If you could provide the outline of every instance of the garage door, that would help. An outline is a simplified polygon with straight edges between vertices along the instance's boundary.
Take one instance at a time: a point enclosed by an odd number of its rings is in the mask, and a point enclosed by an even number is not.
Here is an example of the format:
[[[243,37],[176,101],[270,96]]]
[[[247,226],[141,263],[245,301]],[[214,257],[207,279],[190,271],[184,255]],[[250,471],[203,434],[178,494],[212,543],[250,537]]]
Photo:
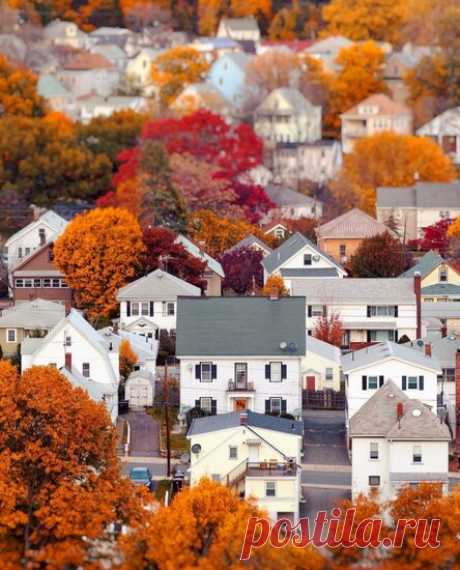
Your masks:
[[[148,386],[144,384],[139,383],[137,384],[130,384],[128,398],[130,407],[140,407],[150,405],[149,396]]]

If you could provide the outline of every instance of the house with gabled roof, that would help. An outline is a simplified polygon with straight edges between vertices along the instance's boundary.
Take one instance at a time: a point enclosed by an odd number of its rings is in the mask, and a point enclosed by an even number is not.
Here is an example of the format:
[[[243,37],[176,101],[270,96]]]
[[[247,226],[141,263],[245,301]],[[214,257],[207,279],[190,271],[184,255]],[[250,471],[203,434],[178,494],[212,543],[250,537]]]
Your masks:
[[[354,208],[318,227],[316,231],[319,247],[325,252],[339,262],[343,264],[347,263],[357,250],[364,239],[371,238],[383,233],[388,233],[396,238],[396,234],[386,226],[358,208]]]
[[[44,338],[24,338],[21,347],[21,361],[22,371],[34,366],[53,366],[60,370],[76,387],[80,387],[87,391],[90,397],[99,402],[104,402],[111,419],[115,424],[118,414],[119,354],[114,345],[90,325],[78,311],[72,309],[67,315],[63,317],[49,333]]]
[[[236,244],[227,250],[226,253],[232,252],[241,249],[251,249],[262,252],[264,257],[272,253],[273,250],[264,242],[262,240],[251,234],[241,240]]]
[[[120,327],[128,331],[150,339],[158,338],[163,331],[171,336],[175,336],[176,332],[177,299],[180,295],[201,296],[201,289],[161,269],[158,269],[136,280],[121,288],[117,294],[117,299],[120,304]]]
[[[454,107],[443,112],[432,119],[417,129],[416,134],[422,136],[435,140],[447,155],[451,158],[455,165],[460,165],[460,107]]]
[[[216,35],[217,38],[227,38],[238,41],[247,41],[258,42],[261,36],[259,26],[256,19],[252,16],[247,17],[235,18],[222,17]]]
[[[90,94],[94,94],[102,96],[109,96],[114,93],[120,81],[120,72],[116,65],[99,53],[83,52],[79,52],[65,61],[57,71],[57,76],[64,84],[69,91],[77,97],[85,96]]]
[[[262,261],[264,272],[264,283],[270,275],[277,274],[281,275],[289,288],[291,280],[295,278],[299,279],[306,278],[342,278],[347,275],[346,271],[333,259],[322,251],[306,237],[297,231]]]
[[[460,273],[456,265],[450,262],[434,251],[429,251],[412,267],[403,273],[400,278],[412,278],[417,271],[421,276],[422,297],[424,302],[453,301],[460,301]]]
[[[208,72],[207,81],[219,90],[236,111],[240,110],[244,102],[246,91],[246,69],[248,64],[251,60],[251,56],[242,52],[234,52],[224,54],[213,63]]]
[[[297,416],[301,415],[301,393],[300,374],[301,360],[306,351],[305,310],[305,299],[301,297],[291,297],[279,298],[274,295],[270,297],[179,297],[178,304],[176,354],[180,361],[180,400],[181,412],[186,413],[193,408],[199,408],[211,414],[219,414],[246,409],[260,413],[277,414],[289,413]]]
[[[269,211],[266,217],[268,219],[279,218],[285,220],[291,219],[296,220],[305,217],[318,219],[322,217],[323,211],[323,203],[316,198],[303,194],[283,185],[270,183],[265,188],[266,194],[275,205],[275,207]]]
[[[378,491],[378,499],[383,502],[394,499],[402,487],[426,482],[440,484],[444,493],[448,491],[449,447],[451,436],[448,426],[419,399],[410,397],[406,391],[402,391],[396,381],[389,380],[375,392],[351,418],[349,428],[349,436],[351,443],[352,483],[352,499],[361,494],[367,495],[372,491]]]
[[[43,30],[45,38],[48,42],[57,46],[65,46],[77,49],[85,49],[88,47],[89,43],[88,35],[84,32],[73,22],[67,21],[63,21],[59,19],[55,19],[46,25]]]
[[[222,282],[225,277],[225,273],[221,264],[188,238],[181,234],[176,238],[176,243],[179,243],[185,247],[189,254],[206,263],[206,267],[204,273],[203,278],[205,282],[205,287],[204,294],[210,296],[220,296],[222,291]]]
[[[299,517],[299,504],[302,496],[301,489],[301,458],[303,434],[303,422],[246,411],[222,414],[194,419],[187,435],[191,450],[191,462],[188,470],[191,486],[198,484],[201,478],[207,477],[231,488],[240,496],[254,498],[258,506],[266,512],[272,521],[287,518],[295,525]]]
[[[341,387],[341,352],[339,348],[307,334],[306,343],[306,354],[302,361],[302,389],[307,390],[315,391],[322,390],[329,390],[340,391]]]

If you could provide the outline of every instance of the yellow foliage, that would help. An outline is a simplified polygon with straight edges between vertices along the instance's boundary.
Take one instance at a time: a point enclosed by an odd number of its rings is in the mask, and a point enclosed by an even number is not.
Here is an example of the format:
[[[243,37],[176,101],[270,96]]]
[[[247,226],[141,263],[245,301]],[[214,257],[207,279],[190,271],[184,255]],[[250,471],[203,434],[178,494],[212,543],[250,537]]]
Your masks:
[[[120,373],[122,377],[126,379],[132,371],[134,366],[138,361],[138,356],[133,350],[130,343],[128,339],[123,339],[120,344],[119,349],[119,363]]]
[[[450,226],[448,230],[448,237],[451,238],[459,238],[460,236],[460,217],[457,217],[454,221]]]
[[[237,17],[255,16],[258,14],[263,14],[266,18],[270,18],[272,11],[272,4],[271,0],[231,0],[231,10],[232,16]]]
[[[288,296],[289,293],[287,288],[282,277],[278,274],[274,274],[269,276],[262,290],[262,295],[266,296],[270,296],[275,288],[276,289],[279,297]]]

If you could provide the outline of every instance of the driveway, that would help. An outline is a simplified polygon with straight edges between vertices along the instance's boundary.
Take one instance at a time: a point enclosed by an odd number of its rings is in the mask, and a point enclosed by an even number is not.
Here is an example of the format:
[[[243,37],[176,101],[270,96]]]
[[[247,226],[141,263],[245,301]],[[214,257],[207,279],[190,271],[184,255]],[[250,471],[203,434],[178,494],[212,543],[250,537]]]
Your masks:
[[[154,457],[159,456],[159,431],[160,427],[158,422],[143,410],[131,411],[127,414],[123,415],[123,419],[127,419],[131,427],[131,435],[130,456],[145,457]]]
[[[305,435],[304,436],[304,454],[303,463],[337,465],[349,465],[349,461],[345,439],[345,411],[317,410],[305,410],[303,415]]]

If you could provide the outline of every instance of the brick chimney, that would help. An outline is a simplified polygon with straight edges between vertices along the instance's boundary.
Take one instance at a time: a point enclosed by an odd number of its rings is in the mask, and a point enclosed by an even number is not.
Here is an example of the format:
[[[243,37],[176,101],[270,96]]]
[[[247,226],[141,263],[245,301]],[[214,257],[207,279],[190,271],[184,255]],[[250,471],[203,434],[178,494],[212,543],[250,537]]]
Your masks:
[[[425,354],[426,356],[431,358],[432,354],[432,350],[431,343],[425,343]]]
[[[457,349],[456,355],[455,376],[455,387],[456,409],[456,450],[458,454],[460,451],[460,349]]]
[[[416,298],[416,338],[419,339],[422,337],[422,330],[421,321],[422,323],[421,314],[421,274],[417,271],[414,275],[414,291]]]
[[[270,296],[270,300],[278,300],[279,298],[279,292],[277,287],[273,286],[271,289]]]
[[[65,368],[70,371],[72,370],[72,353],[65,353]]]
[[[404,406],[402,402],[398,402],[397,405],[397,417],[398,421],[401,419],[404,413]]]

